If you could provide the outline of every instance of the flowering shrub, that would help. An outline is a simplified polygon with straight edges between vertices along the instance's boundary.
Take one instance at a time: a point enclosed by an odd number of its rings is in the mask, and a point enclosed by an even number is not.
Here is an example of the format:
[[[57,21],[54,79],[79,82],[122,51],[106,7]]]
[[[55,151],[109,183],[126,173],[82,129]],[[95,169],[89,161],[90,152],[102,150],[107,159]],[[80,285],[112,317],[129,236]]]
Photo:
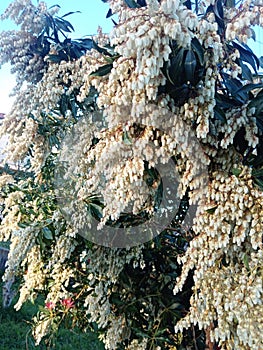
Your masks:
[[[222,349],[262,349],[262,302],[263,160],[262,85],[258,72],[259,60],[247,45],[247,40],[254,37],[253,26],[263,24],[263,4],[257,0],[244,1],[236,7],[232,2],[212,1],[147,0],[109,0],[108,17],[116,13],[118,20],[109,36],[100,31],[92,38],[72,40],[67,35],[74,29],[64,16],[57,17],[58,7],[48,9],[42,1],[36,6],[29,0],[15,0],[1,17],[12,18],[21,26],[19,31],[0,33],[0,63],[10,62],[17,77],[16,102],[1,127],[1,133],[10,135],[6,152],[7,160],[24,161],[24,169],[18,173],[4,167],[0,180],[3,215],[0,231],[0,238],[11,242],[7,268],[4,277],[7,284],[15,275],[21,277],[20,296],[15,308],[19,309],[25,301],[40,294],[45,295],[45,305],[34,319],[34,334],[37,344],[64,321],[69,325],[98,331],[106,349],[200,349],[218,347]]]

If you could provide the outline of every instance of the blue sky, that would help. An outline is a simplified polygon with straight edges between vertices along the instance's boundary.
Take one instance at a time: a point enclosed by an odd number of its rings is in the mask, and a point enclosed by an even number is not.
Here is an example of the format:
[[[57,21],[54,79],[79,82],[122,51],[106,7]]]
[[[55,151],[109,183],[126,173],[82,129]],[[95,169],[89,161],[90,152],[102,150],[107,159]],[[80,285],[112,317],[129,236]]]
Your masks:
[[[81,13],[76,13],[66,18],[71,22],[75,29],[75,32],[69,35],[74,38],[78,38],[90,34],[95,34],[99,25],[101,26],[104,32],[109,32],[113,26],[111,19],[106,19],[106,15],[108,11],[108,5],[99,0],[79,0],[75,1],[69,0],[46,0],[46,2],[49,7],[57,4],[61,6],[61,8],[58,14],[61,16],[71,11],[81,11]],[[0,112],[7,113],[11,106],[12,100],[9,95],[15,82],[14,76],[9,73],[9,65],[4,65],[0,71]],[[0,22],[0,31],[7,30],[15,28],[14,23],[8,20]],[[0,13],[3,13],[4,11],[12,1],[10,0],[0,0]],[[37,0],[33,0],[33,3],[37,4]]]
[[[47,5],[50,6],[57,4],[61,6],[61,9],[58,15],[62,15],[71,11],[81,11],[81,13],[77,13],[72,15],[67,18],[73,25],[75,28],[75,32],[70,37],[77,38],[90,34],[95,34],[97,31],[98,25],[102,26],[103,32],[110,32],[113,25],[111,19],[106,19],[106,15],[108,10],[108,5],[99,0],[79,0],[75,1],[69,0],[46,0]],[[9,72],[9,65],[4,65],[0,71],[0,112],[6,113],[9,111],[12,101],[13,100],[8,97],[15,82],[14,77]],[[263,30],[256,30],[257,41],[255,43],[251,40],[249,44],[255,53],[259,56],[263,56]],[[14,28],[12,21],[0,21],[0,32],[6,30]],[[0,0],[0,12],[1,14],[12,1],[10,0]],[[38,0],[32,0],[36,4]]]

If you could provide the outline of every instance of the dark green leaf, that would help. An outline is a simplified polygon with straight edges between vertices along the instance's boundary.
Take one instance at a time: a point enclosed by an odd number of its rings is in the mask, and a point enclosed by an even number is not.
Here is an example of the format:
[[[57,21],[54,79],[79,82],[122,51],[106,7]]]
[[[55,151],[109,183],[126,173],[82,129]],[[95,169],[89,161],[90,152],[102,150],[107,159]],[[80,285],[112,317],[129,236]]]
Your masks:
[[[233,47],[234,47],[239,50],[241,60],[246,62],[250,64],[256,73],[257,73],[257,69],[259,66],[259,61],[257,57],[247,45],[243,44],[241,45],[236,42],[232,42]]]
[[[250,270],[249,265],[249,259],[247,254],[244,254],[243,261],[245,266],[247,270]]]
[[[81,11],[72,11],[70,12],[69,12],[62,16],[61,18],[63,18],[72,14],[77,13],[81,13]]]
[[[134,0],[124,0],[128,7],[133,8],[139,8],[142,6],[138,5],[138,3]]]
[[[261,169],[253,169],[252,173],[253,177],[263,177],[263,168],[259,168]]]
[[[53,239],[53,235],[51,230],[47,227],[43,227],[42,229],[43,235],[47,240],[51,240]]]
[[[49,56],[48,54],[48,60],[55,63],[59,63],[64,59],[59,55],[50,54]]]
[[[85,39],[78,39],[78,44],[80,45],[82,49],[84,48],[88,50],[91,50],[93,47],[93,40],[89,38]]]
[[[235,94],[242,94],[242,93],[251,91],[255,89],[262,88],[263,88],[263,83],[253,84],[252,82],[251,84],[247,84],[243,86],[237,90],[236,89]]]
[[[194,83],[194,78],[196,66],[197,64],[195,55],[193,51],[192,50],[188,50],[186,54],[184,65],[185,71],[185,77],[187,82]]]
[[[102,212],[102,208],[99,206],[92,203],[92,204],[89,205],[89,209],[90,213],[95,219],[99,221],[103,216]]]
[[[126,130],[123,134],[123,142],[126,144],[130,144],[128,145],[132,144],[132,140],[130,136]]]
[[[204,51],[202,46],[199,41],[196,37],[194,37],[191,42],[191,45],[194,52],[196,53],[200,63],[202,66],[204,63]]]
[[[223,20],[224,15],[223,11],[222,0],[217,0],[215,3],[214,8],[214,12],[217,17],[222,20]]]
[[[187,7],[187,9],[191,10],[192,8],[192,4],[191,0],[187,0],[182,4]]]
[[[111,69],[113,68],[113,64],[107,64],[103,66],[102,66],[96,71],[90,74],[90,76],[104,76],[110,73]]]
[[[51,9],[55,7],[61,8],[61,6],[57,4],[54,5],[52,5],[52,6],[48,8]]]
[[[209,214],[214,214],[214,213],[218,206],[217,206],[210,208],[205,211]]]
[[[74,31],[74,28],[68,21],[57,18],[55,18],[55,23],[57,27],[61,30],[65,32],[70,32]]]
[[[98,45],[93,39],[93,48],[97,50],[99,52],[108,56],[112,56],[113,55],[109,52],[108,51],[108,50],[99,46]]]
[[[183,63],[184,51],[186,51],[182,48],[180,48],[176,56],[171,58],[170,63],[170,65],[168,64],[166,72],[166,75],[169,81],[173,84],[177,86],[181,84],[183,77]]]
[[[111,9],[109,9],[107,14],[106,17],[107,18],[111,17],[113,14]]]
[[[220,108],[219,109],[218,103],[214,108],[214,115],[216,119],[221,121],[225,123],[226,121],[226,119],[224,111]]]
[[[231,173],[237,177],[241,174],[242,170],[237,168],[232,168],[231,172],[233,172]]]
[[[253,80],[253,76],[251,71],[247,65],[245,64],[240,60],[238,60],[238,64],[239,64],[242,70],[242,78],[244,79],[252,82]]]

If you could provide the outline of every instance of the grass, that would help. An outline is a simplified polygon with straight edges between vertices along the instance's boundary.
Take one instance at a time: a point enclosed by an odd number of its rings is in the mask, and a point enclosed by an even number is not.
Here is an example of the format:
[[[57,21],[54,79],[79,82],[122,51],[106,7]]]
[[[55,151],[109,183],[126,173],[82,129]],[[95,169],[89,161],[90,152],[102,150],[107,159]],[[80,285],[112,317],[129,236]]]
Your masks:
[[[44,344],[41,343],[39,346],[35,346],[33,338],[32,339],[30,324],[31,318],[38,310],[38,306],[28,302],[24,304],[21,310],[17,312],[12,308],[16,301],[16,299],[9,308],[5,309],[2,306],[2,281],[0,284],[0,350],[30,350],[34,349],[39,350],[95,350],[103,350],[104,348],[103,344],[98,340],[95,333],[83,333],[76,329],[71,331],[63,328],[59,331],[53,347],[49,348]],[[0,273],[0,278],[3,276]]]

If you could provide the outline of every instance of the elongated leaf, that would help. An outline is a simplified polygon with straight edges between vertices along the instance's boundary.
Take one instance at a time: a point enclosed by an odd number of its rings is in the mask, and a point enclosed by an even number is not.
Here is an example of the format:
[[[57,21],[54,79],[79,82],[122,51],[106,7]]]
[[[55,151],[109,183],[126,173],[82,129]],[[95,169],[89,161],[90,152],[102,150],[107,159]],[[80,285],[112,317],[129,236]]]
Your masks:
[[[90,212],[90,213],[95,219],[100,220],[103,216],[102,212],[102,208],[101,207],[97,205],[92,203],[93,204],[90,204],[88,208]]]
[[[188,50],[186,55],[184,64],[186,81],[188,81],[191,83],[195,82],[194,81],[194,78],[196,66],[197,64],[195,55],[193,51],[192,50]]]
[[[61,18],[63,18],[75,13],[81,13],[81,11],[73,11],[69,12],[62,16]]]
[[[66,60],[59,55],[50,54],[49,56],[48,54],[48,60],[55,63],[59,63],[63,60]]]
[[[61,6],[57,4],[54,5],[52,5],[52,6],[48,8],[51,9],[55,7],[61,8]]]
[[[214,108],[214,115],[216,119],[221,121],[225,123],[226,121],[226,119],[224,111],[220,108],[219,107],[217,104]]]
[[[147,6],[146,1],[147,0],[137,0],[137,3],[142,7],[143,7]]]
[[[252,83],[250,84],[248,84],[243,86],[237,90],[236,91],[236,92],[234,93],[239,94],[243,92],[248,92],[255,89],[259,88],[263,88],[263,83],[254,84]]]
[[[102,66],[96,71],[90,74],[90,76],[104,76],[110,73],[111,70],[113,66],[113,64],[107,64],[103,66]]]
[[[70,22],[64,20],[58,19],[60,18],[55,18],[55,23],[57,27],[63,31],[67,32],[71,32],[74,31],[74,27],[70,24]]]
[[[216,210],[218,206],[216,206],[211,208],[210,208],[205,211],[209,214],[214,214],[214,213]]]
[[[93,48],[93,40],[89,38],[85,39],[79,39],[76,41],[74,41],[74,43],[77,42],[79,46],[80,44],[81,48],[81,49],[85,49],[90,50]]]
[[[111,17],[113,14],[111,9],[109,9],[107,14],[106,17],[107,18]]]
[[[204,52],[203,48],[198,39],[194,37],[191,42],[192,50],[196,53],[200,63],[202,66],[204,63]]]
[[[244,44],[242,45],[239,44],[235,42],[232,42],[233,47],[237,48],[240,54],[240,59],[250,64],[256,73],[257,73],[257,69],[259,66],[259,61],[257,57],[248,46]]]
[[[252,82],[253,80],[253,76],[251,71],[247,65],[243,63],[239,58],[237,61],[237,62],[241,68],[242,70],[242,78],[244,79]]]
[[[222,0],[217,0],[215,3],[214,8],[214,12],[217,17],[222,20],[223,20],[224,15],[223,12]]]
[[[181,47],[178,51],[177,55],[170,60],[170,66],[168,66],[167,74],[169,81],[173,84],[177,86],[180,85],[183,77],[182,75],[183,71],[183,61],[184,51],[186,51],[182,48]]]
[[[235,107],[242,105],[242,102],[237,101],[232,98],[229,97],[223,94],[218,94],[217,92],[216,97],[216,101],[218,105],[218,106],[224,110]]]
[[[48,240],[52,240],[53,238],[53,236],[52,232],[48,227],[44,227],[43,229],[42,227],[43,236]]]
[[[192,8],[192,4],[191,0],[187,0],[182,4],[187,7],[187,9],[191,10]]]
[[[93,45],[94,49],[95,49],[99,52],[103,54],[108,56],[112,56],[113,55],[109,52],[108,51],[108,50],[99,46],[98,45],[93,39]]]
[[[134,0],[124,0],[128,7],[133,8],[140,8],[141,6]]]

